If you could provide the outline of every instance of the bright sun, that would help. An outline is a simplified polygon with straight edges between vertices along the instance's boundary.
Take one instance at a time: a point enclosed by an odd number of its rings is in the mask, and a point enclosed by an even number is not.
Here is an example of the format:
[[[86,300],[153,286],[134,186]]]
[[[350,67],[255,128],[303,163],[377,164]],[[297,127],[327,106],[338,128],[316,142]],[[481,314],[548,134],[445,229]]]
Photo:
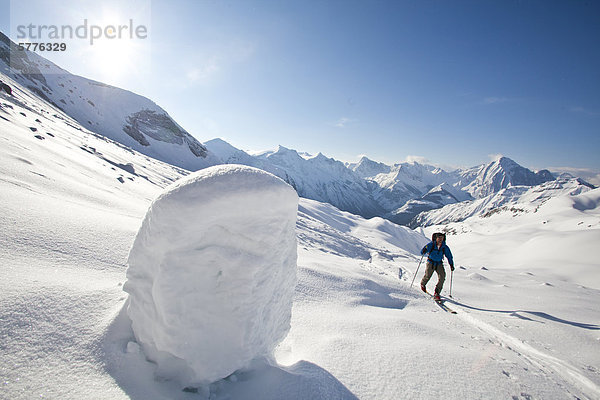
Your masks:
[[[92,46],[92,50],[93,67],[104,77],[113,79],[122,77],[122,75],[131,73],[135,70],[136,46],[131,41],[131,39],[105,39],[99,41]]]
[[[90,65],[102,79],[108,82],[116,82],[138,74],[140,68],[147,64],[149,56],[149,39],[140,37],[135,35],[130,35],[130,30],[137,28],[132,19],[109,13],[104,13],[98,24],[103,30],[103,36],[88,47]],[[119,26],[126,26],[126,28],[119,29]]]

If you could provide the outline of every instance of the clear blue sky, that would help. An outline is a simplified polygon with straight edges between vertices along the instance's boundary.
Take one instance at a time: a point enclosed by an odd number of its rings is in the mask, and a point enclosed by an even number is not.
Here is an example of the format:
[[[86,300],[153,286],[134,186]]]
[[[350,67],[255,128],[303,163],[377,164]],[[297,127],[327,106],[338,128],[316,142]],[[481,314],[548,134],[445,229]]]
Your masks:
[[[579,0],[467,1],[246,0],[152,1],[12,1],[10,22],[3,17],[1,30],[14,32],[15,24],[28,20],[39,23],[80,23],[86,17],[93,23],[108,13],[119,21],[131,18],[148,25],[149,38],[119,52],[119,61],[88,44],[86,53],[71,51],[49,57],[70,72],[119,86],[151,98],[202,142],[220,136],[239,148],[257,150],[284,146],[312,153],[321,152],[337,159],[354,162],[361,155],[391,164],[413,156],[439,165],[471,166],[488,161],[491,154],[503,154],[530,168],[566,166],[600,170],[600,2]],[[103,57],[92,57],[90,51],[95,51]]]

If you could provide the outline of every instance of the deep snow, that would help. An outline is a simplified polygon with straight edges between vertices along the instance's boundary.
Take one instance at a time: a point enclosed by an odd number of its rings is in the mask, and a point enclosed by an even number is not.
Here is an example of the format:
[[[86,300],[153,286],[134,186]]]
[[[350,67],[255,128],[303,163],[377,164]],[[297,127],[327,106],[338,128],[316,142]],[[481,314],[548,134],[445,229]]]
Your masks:
[[[437,227],[429,227],[422,234],[377,218],[366,220],[314,201],[300,199],[296,231],[298,243],[298,274],[289,333],[275,351],[275,360],[260,360],[213,385],[197,387],[197,393],[183,392],[179,383],[155,377],[156,365],[147,361],[137,345],[125,307],[127,294],[123,290],[127,256],[149,204],[173,181],[188,173],[156,161],[89,132],[3,76],[2,80],[16,86],[15,98],[0,94],[0,204],[0,266],[0,398],[105,399],[315,399],[395,399],[399,398],[494,399],[600,398],[600,326],[598,260],[593,256],[600,229],[599,190],[573,196],[566,192],[541,204],[537,212],[515,213],[508,208],[483,219],[476,215],[463,222],[449,224],[448,243],[455,257],[451,305],[459,314],[450,315],[409,285],[420,258],[418,250]],[[449,280],[442,295],[449,295]]]

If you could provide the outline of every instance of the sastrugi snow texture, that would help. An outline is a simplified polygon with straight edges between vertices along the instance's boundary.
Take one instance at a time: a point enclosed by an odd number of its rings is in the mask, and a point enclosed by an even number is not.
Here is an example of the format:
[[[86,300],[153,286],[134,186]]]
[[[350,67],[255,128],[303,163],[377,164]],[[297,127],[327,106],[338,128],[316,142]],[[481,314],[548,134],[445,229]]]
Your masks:
[[[124,290],[130,294],[128,311],[136,338],[149,359],[157,363],[159,376],[176,380],[185,385],[206,384],[228,376],[257,357],[268,356],[289,331],[293,296],[296,281],[297,251],[295,231],[298,197],[293,188],[272,174],[250,167],[238,165],[220,165],[196,172],[169,186],[150,206],[129,254],[127,276]]]

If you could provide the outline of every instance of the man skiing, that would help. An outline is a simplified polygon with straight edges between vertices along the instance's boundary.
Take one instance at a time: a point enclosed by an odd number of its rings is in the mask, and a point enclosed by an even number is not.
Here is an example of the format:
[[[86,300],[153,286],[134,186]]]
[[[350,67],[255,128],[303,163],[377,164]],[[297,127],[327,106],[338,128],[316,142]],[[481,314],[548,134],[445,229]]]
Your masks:
[[[452,254],[449,247],[445,244],[445,234],[441,233],[434,233],[432,237],[432,242],[428,243],[422,250],[420,254],[424,255],[428,252],[428,257],[424,276],[421,281],[421,290],[426,292],[426,286],[435,271],[438,276],[438,282],[435,288],[434,296],[434,300],[440,301],[440,295],[445,279],[446,275],[442,260],[445,254],[452,271],[455,271]]]

